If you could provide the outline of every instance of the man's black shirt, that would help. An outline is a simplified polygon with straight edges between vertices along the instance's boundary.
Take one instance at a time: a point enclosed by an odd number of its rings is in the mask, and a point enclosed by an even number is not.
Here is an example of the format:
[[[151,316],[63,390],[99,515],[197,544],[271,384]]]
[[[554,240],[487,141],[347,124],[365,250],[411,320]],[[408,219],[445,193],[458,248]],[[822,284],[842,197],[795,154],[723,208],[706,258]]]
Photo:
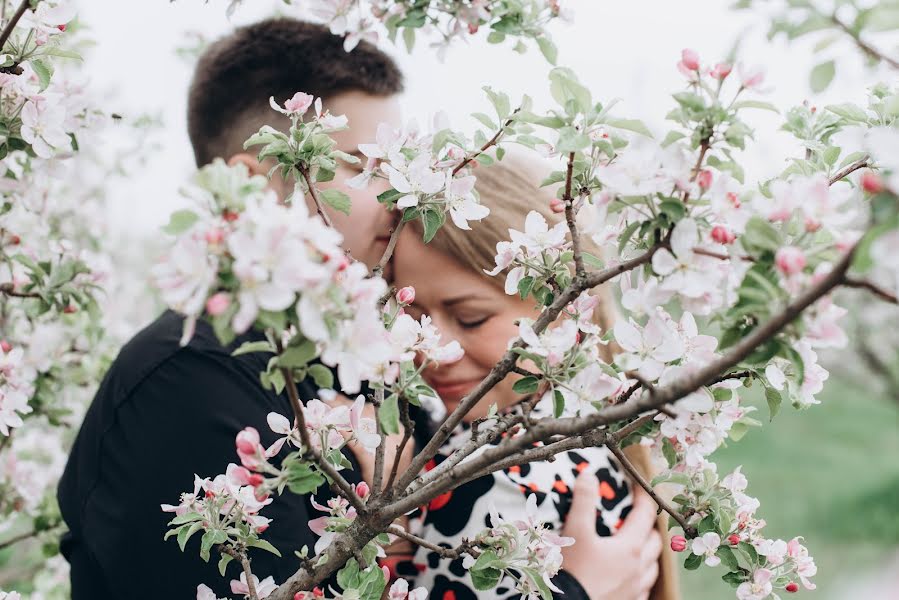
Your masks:
[[[291,416],[289,398],[261,388],[259,377],[270,356],[257,353],[232,357],[231,352],[244,341],[263,338],[258,332],[245,335],[226,348],[220,345],[207,322],[199,322],[195,336],[187,346],[179,347],[183,318],[167,311],[125,345],[106,375],[84,419],[59,485],[58,498],[62,515],[70,530],[62,539],[61,551],[71,564],[72,600],[195,599],[197,584],[205,583],[222,597],[229,593],[228,580],[239,578],[239,569],[232,563],[224,579],[218,572],[216,552],[208,564],[198,557],[200,534],[193,537],[182,554],[175,539],[163,540],[173,514],[161,512],[160,504],[179,504],[180,493],[193,490],[194,474],[208,478],[224,472],[228,462],[239,463],[235,450],[235,435],[246,426],[256,427],[266,447],[277,438],[265,421],[269,411]],[[261,579],[271,575],[282,584],[300,565],[293,552],[308,544],[310,551],[316,539],[307,521],[322,515],[310,507],[309,498],[285,492],[261,512],[273,520],[272,527],[261,536],[279,548],[282,558],[261,550],[251,552],[253,572]],[[301,399],[313,398],[317,390],[310,384],[300,384]]]

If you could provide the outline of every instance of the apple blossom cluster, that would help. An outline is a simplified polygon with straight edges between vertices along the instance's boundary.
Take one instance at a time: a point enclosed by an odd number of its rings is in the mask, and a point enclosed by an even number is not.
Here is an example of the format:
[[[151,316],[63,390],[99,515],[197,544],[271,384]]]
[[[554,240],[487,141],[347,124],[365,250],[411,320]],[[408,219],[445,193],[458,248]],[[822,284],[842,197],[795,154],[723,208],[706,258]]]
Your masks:
[[[507,572],[513,571],[519,575],[513,578],[516,591],[529,600],[552,598],[552,591],[561,592],[550,580],[560,571],[562,564],[562,548],[576,543],[573,538],[560,536],[548,529],[538,516],[536,495],[528,495],[524,519],[504,519],[491,505],[490,516],[490,526],[478,535],[474,541],[480,549],[476,557],[469,554],[464,557],[463,566],[470,571],[475,590],[486,590],[494,588]]]
[[[411,52],[415,44],[417,31],[427,37],[440,58],[444,59],[448,47],[456,40],[465,40],[482,29],[489,30],[488,42],[498,44],[510,38],[516,41],[514,48],[515,52],[525,52],[527,47],[523,40],[535,40],[541,52],[551,62],[555,63],[557,50],[545,28],[555,17],[571,22],[573,13],[563,0],[469,0],[461,1],[431,0],[413,3],[394,0],[285,0],[285,4],[294,5],[299,18],[310,18],[328,25],[333,34],[344,37],[344,49],[351,52],[363,39],[374,44],[383,36],[394,42],[401,35],[406,48]],[[230,15],[244,0],[232,0],[229,6]]]

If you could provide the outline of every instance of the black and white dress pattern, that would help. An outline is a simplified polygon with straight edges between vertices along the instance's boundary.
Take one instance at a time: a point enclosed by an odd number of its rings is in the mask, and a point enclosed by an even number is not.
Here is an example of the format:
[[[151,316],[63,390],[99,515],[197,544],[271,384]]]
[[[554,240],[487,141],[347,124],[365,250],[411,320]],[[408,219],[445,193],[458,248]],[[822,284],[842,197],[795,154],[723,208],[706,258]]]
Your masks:
[[[503,519],[525,519],[525,500],[531,493],[536,495],[539,517],[554,530],[560,533],[572,500],[572,488],[577,475],[585,469],[593,470],[599,481],[599,501],[597,507],[596,531],[601,536],[611,536],[621,525],[632,507],[632,498],[628,484],[621,468],[605,446],[566,452],[558,455],[554,462],[538,462],[517,466],[474,480],[436,498],[411,516],[409,530],[432,543],[448,548],[457,547],[464,538],[471,539],[489,525],[489,509],[492,504]],[[470,600],[474,599],[509,600],[520,598],[510,578],[504,578],[495,590],[475,591],[467,572],[462,567],[462,558],[452,561],[442,559],[434,552],[418,546],[412,562],[414,584],[430,590],[430,600]],[[453,450],[470,440],[470,427],[462,424],[437,455],[425,466],[426,471],[433,469],[450,455]],[[494,446],[486,444],[475,452],[471,458]],[[541,403],[536,410],[545,410]]]

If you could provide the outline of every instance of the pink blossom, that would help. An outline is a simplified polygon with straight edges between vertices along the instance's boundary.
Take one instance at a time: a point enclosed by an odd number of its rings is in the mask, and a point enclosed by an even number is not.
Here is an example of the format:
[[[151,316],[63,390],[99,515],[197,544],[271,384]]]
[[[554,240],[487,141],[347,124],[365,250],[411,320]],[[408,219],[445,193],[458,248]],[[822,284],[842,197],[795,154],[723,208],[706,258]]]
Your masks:
[[[789,276],[794,275],[800,272],[805,268],[807,261],[805,254],[800,248],[793,246],[786,246],[781,248],[776,252],[775,259],[775,263],[777,267],[784,275]]]
[[[711,567],[717,566],[722,560],[715,554],[721,543],[721,538],[716,532],[708,532],[692,540],[691,550],[693,554],[705,557],[705,563]]]
[[[758,88],[764,80],[765,76],[764,70],[759,67],[746,68],[741,64],[737,66],[741,81],[741,87],[745,89],[751,89]]]
[[[719,244],[728,245],[734,242],[736,238],[736,234],[727,227],[723,225],[715,225],[711,232],[712,239]]]
[[[274,582],[274,578],[270,576],[261,581],[255,575],[251,575],[258,598],[261,600],[267,597],[278,588]],[[246,574],[242,572],[239,580],[233,580],[229,583],[233,594],[242,594],[249,597],[250,591],[247,581]]]
[[[701,189],[705,190],[711,187],[713,178],[713,175],[711,171],[707,169],[700,171],[697,178],[697,182]]]
[[[680,535],[676,535],[671,537],[670,544],[671,549],[675,552],[683,552],[687,547],[687,541],[685,537]]]
[[[733,66],[728,63],[717,63],[714,67],[710,73],[713,78],[720,80],[725,79],[731,72]]]
[[[700,61],[698,53],[691,49],[684,49],[682,51],[680,64],[689,71],[698,71],[700,67]]]
[[[737,588],[736,593],[738,600],[763,600],[769,596],[773,591],[773,587],[771,581],[773,574],[769,569],[760,568],[755,571],[751,582],[748,581],[743,583]]]
[[[264,455],[264,450],[260,443],[260,438],[257,430],[252,427],[247,427],[236,435],[236,441],[237,452],[243,466],[252,469],[258,468],[261,463],[260,457]]]
[[[876,194],[882,192],[885,188],[882,178],[872,171],[868,170],[861,175],[861,184],[864,191],[870,194]]]

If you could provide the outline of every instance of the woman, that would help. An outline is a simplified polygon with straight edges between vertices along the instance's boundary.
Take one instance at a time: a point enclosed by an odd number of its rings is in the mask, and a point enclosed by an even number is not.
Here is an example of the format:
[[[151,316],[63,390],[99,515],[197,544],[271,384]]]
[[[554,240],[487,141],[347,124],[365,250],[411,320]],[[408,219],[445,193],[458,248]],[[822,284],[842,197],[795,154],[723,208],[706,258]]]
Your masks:
[[[536,494],[540,518],[565,535],[577,538],[576,545],[563,549],[563,571],[554,582],[566,593],[564,597],[597,600],[677,599],[674,575],[663,523],[656,519],[655,506],[641,489],[638,493],[607,449],[600,447],[568,452],[551,461],[519,466],[474,480],[430,502],[410,526],[430,542],[452,547],[482,530],[491,504],[506,519],[524,518],[525,496]],[[539,313],[532,298],[525,300],[504,293],[504,274],[488,277],[483,270],[492,268],[497,243],[508,239],[510,228],[523,230],[527,213],[538,210],[550,224],[559,219],[549,208],[551,194],[537,185],[539,166],[509,155],[503,162],[477,169],[477,192],[492,214],[468,233],[446,225],[429,245],[422,242],[420,231],[409,229],[403,233],[394,258],[396,285],[416,288],[415,302],[406,309],[415,318],[427,313],[446,341],[456,339],[466,352],[459,362],[425,370],[425,376],[451,413],[462,398],[480,382],[505,353],[509,340],[518,336],[517,318],[535,318]],[[505,579],[495,590],[475,592],[459,561],[437,560],[436,555],[420,547],[415,553],[416,584],[426,586],[437,600],[476,598],[513,598],[517,595]],[[472,410],[429,467],[439,464],[457,444],[471,438],[467,423],[487,415],[492,404],[502,411],[525,398],[512,390],[519,375],[511,374],[491,390]],[[593,317],[604,331],[612,324],[613,312],[609,296],[600,290],[601,301]],[[632,461],[646,472],[650,468],[646,448],[634,447],[627,450]]]

